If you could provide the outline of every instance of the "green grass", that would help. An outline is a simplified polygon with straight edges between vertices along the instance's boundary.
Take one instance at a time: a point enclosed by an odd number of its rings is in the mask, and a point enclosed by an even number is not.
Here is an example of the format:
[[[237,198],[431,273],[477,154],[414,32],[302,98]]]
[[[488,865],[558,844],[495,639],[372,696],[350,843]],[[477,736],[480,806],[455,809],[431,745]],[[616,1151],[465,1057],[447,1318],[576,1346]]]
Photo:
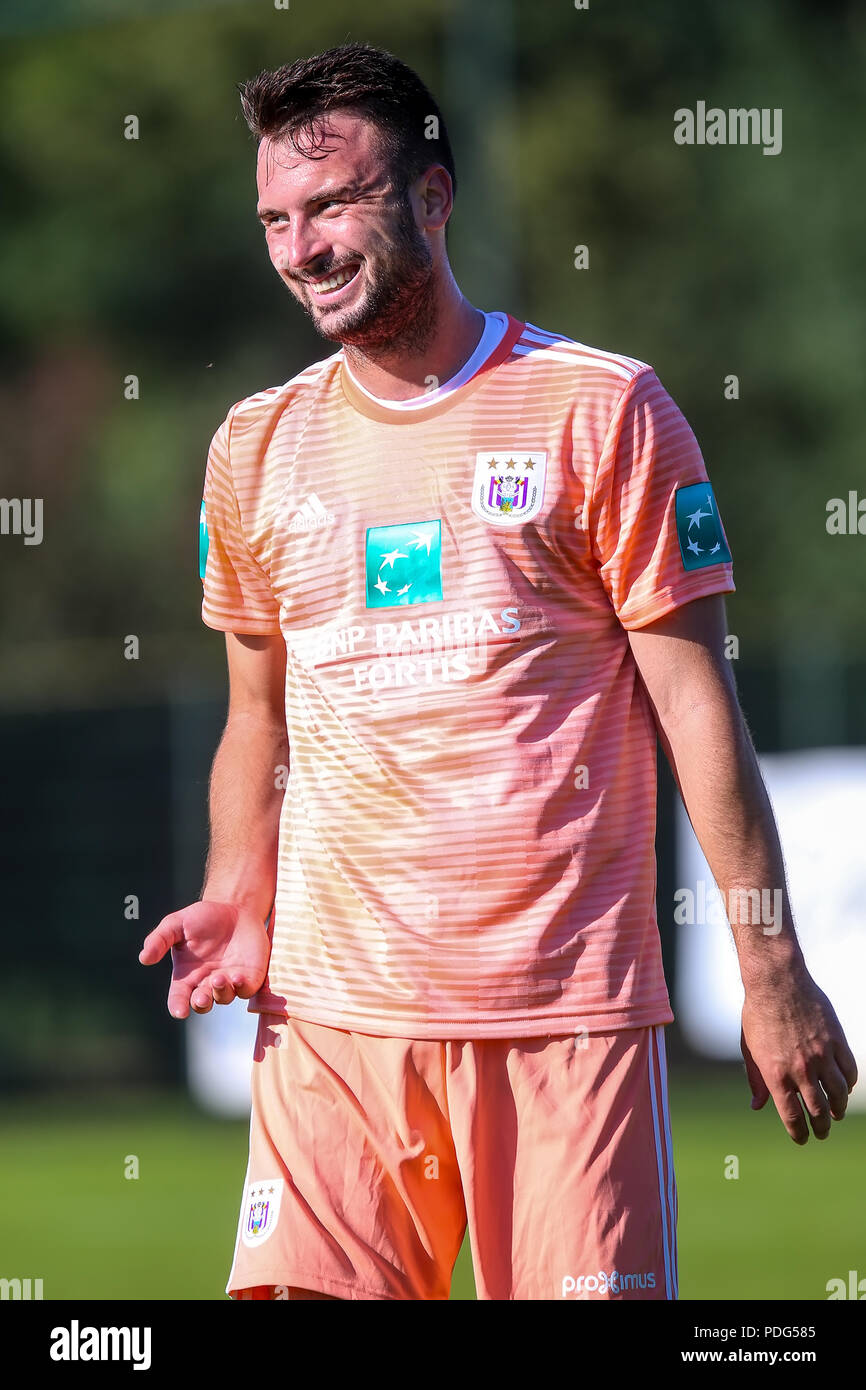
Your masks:
[[[104,1101],[61,1097],[6,1101],[0,1143],[0,1276],[42,1278],[47,1299],[222,1299],[232,1255],[240,1194],[246,1166],[248,1129],[246,1122],[223,1122],[201,1115],[184,1096],[134,1093]],[[812,1139],[802,1150],[790,1142],[773,1110],[751,1113],[746,1082],[726,1072],[671,1077],[671,1108],[680,1203],[680,1296],[685,1299],[826,1299],[826,1281],[855,1269],[866,1277],[866,1207],[861,1198],[866,1115],[850,1114],[823,1145]],[[475,1295],[467,1243],[455,1269],[452,1299],[472,1299]],[[128,1154],[138,1158],[140,1177],[127,1181],[123,1170]],[[729,1154],[739,1159],[739,1179],[724,1178]]]

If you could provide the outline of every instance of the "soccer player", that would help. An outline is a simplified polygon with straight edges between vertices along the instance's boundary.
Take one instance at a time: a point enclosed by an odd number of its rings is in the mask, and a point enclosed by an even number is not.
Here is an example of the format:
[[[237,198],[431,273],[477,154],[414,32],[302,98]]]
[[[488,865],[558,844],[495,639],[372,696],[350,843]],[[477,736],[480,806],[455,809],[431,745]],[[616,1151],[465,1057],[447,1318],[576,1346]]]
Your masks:
[[[253,1068],[250,1154],[228,1294],[237,1299],[444,1299],[468,1222],[478,1296],[483,1299],[672,1299],[677,1296],[676,1195],[666,1089],[664,1026],[672,1021],[655,915],[656,730],[730,915],[745,988],[741,1043],[755,1109],[772,1098],[793,1141],[826,1137],[857,1078],[854,1059],[830,1003],[807,973],[788,906],[774,925],[756,907],[786,882],[776,828],[725,656],[724,593],[734,589],[730,551],[701,454],[689,426],[649,365],[469,303],[454,281],[445,247],[456,177],[443,115],[419,77],[389,53],[349,43],[242,84],[243,115],[258,141],[258,211],[273,268],[335,352],[289,380],[234,404],[210,445],[203,500],[203,621],[226,634],[231,701],[210,785],[211,842],[201,900],[169,915],[148,935],[140,959],[149,965],[173,953],[168,1008],[176,1019],[242,998],[260,1015]]]

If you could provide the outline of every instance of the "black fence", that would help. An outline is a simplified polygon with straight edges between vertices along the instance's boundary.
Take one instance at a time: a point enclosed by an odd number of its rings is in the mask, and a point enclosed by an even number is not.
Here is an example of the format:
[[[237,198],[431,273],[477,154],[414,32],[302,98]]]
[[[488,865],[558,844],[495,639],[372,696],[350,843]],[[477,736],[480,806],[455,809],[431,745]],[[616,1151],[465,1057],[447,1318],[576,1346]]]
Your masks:
[[[142,939],[165,913],[198,897],[206,849],[208,772],[225,716],[225,699],[184,699],[152,706],[41,712],[6,712],[0,715],[0,763],[4,776],[2,854],[4,1005],[0,1018],[0,1086],[6,1089],[179,1082],[183,1071],[183,1027],[168,1018],[165,1004],[168,964],[144,970],[136,960]],[[741,700],[759,752],[792,746],[791,732],[800,729],[802,747],[827,719],[827,695],[803,675],[796,700],[782,688],[797,675],[772,666],[737,669]],[[659,755],[658,878],[659,921],[668,983],[673,994],[676,976],[675,934],[671,908],[675,886],[674,841],[675,786],[663,756]],[[866,745],[866,667],[848,665],[833,688],[833,738],[835,745]],[[780,743],[784,700],[799,713],[787,719],[788,738]],[[686,1052],[675,1027],[669,1031],[672,1059]]]

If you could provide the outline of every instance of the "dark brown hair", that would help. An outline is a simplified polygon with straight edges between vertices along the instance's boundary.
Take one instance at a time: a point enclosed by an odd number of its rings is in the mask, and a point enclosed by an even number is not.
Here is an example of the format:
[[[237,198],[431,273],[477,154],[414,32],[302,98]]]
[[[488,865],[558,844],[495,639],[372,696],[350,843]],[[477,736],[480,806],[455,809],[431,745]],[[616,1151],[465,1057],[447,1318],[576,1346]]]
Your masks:
[[[445,123],[437,103],[419,76],[393,54],[366,44],[347,43],[271,71],[264,71],[238,86],[243,114],[250,131],[258,138],[287,138],[304,157],[323,158],[327,139],[321,128],[321,117],[338,109],[353,109],[377,128],[381,151],[400,195],[432,164],[441,164],[451,177],[453,191],[457,191],[453,157]]]

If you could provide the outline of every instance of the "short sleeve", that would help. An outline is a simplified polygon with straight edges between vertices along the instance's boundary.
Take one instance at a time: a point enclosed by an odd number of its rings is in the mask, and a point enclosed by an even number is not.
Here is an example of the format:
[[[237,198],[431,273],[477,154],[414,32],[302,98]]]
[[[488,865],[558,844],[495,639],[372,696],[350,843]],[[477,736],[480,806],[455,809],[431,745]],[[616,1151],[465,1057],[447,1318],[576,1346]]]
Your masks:
[[[213,437],[208,454],[200,521],[200,572],[203,586],[202,621],[217,630],[257,635],[277,634],[280,630],[279,607],[264,571],[253,555],[246,541],[229,458],[229,442],[232,417],[230,413]]]
[[[735,590],[731,554],[701,452],[691,428],[651,367],[645,367],[634,376],[620,398],[610,422],[587,507],[587,526],[601,580],[623,628],[637,629],[696,598]]]

